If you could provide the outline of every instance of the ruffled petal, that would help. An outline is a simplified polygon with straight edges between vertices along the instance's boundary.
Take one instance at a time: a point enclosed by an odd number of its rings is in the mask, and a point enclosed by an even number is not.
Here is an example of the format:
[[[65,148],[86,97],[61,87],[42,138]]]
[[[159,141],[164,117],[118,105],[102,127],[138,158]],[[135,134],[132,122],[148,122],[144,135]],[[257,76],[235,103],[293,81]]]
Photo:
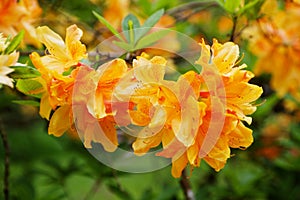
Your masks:
[[[41,26],[43,27],[38,27],[36,30],[37,36],[39,41],[43,43],[47,48],[47,49],[51,55],[60,59],[64,60],[68,57],[66,53],[66,46],[62,38],[56,33],[46,26]]]
[[[80,40],[83,34],[82,30],[80,29],[75,25],[72,25],[68,27],[66,33],[66,41],[67,51],[69,55],[72,59],[73,60],[78,62],[80,60],[86,57],[86,49],[85,45],[80,42]],[[68,64],[71,65],[72,65],[72,63]]]
[[[231,132],[228,135],[229,140],[228,143],[231,148],[239,148],[244,149],[250,146],[253,142],[252,130],[248,128],[240,121],[237,125],[237,127]]]
[[[185,168],[188,163],[188,160],[186,154],[182,154],[179,158],[173,158],[172,161],[172,176],[175,178],[179,178],[181,176],[182,172]]]
[[[142,57],[140,57],[136,60],[133,61],[134,73],[135,76],[137,80],[142,82],[143,83],[158,83],[163,80],[165,74],[165,70],[166,60],[162,57],[157,56],[153,58],[150,61]]]

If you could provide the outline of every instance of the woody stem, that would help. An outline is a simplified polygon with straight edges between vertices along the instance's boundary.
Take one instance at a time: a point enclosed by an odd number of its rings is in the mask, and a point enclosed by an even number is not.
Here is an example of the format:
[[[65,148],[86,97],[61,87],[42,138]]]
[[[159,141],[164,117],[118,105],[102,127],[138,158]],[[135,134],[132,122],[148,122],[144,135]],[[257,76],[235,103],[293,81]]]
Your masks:
[[[195,200],[195,197],[193,191],[192,192],[190,181],[186,174],[186,170],[184,169],[182,173],[182,176],[180,180],[180,185],[184,193],[185,199],[188,200]]]
[[[9,199],[9,164],[10,166],[9,160],[10,152],[7,135],[6,131],[5,131],[2,119],[0,117],[0,133],[2,140],[5,154],[4,157],[4,180],[3,178],[4,185],[3,189],[4,195],[4,199],[7,200]]]
[[[234,14],[232,21],[233,21],[233,25],[230,37],[230,41],[234,42],[235,38],[236,34],[235,36],[236,32],[237,24],[238,17],[235,15]]]

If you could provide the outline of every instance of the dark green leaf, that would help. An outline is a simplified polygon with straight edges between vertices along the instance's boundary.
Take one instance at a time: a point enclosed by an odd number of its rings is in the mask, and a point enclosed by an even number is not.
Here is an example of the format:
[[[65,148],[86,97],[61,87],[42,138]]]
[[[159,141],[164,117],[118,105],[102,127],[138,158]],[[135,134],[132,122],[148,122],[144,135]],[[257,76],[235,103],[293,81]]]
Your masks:
[[[291,123],[290,125],[290,129],[291,137],[296,143],[297,141],[298,146],[300,143],[300,133],[299,135],[300,131],[300,124],[296,123]]]
[[[38,107],[40,105],[39,102],[32,100],[13,100],[12,102],[17,104],[24,105],[37,106]]]
[[[5,54],[9,54],[13,52],[13,51],[17,49],[21,42],[24,36],[24,32],[25,33],[23,29],[22,31],[21,31],[13,38],[8,46],[5,50],[4,52]]]
[[[116,37],[122,41],[124,41],[124,40],[120,35],[116,29],[103,17],[96,12],[94,10],[93,13],[99,21],[105,25]]]
[[[164,9],[161,9],[159,10],[150,16],[144,23],[141,27],[141,28],[136,30],[135,42],[136,42],[150,30],[160,19],[163,15],[164,13]]]
[[[161,30],[151,33],[140,39],[135,47],[134,51],[135,50],[141,49],[147,47],[152,44],[156,42],[166,36],[170,31],[171,30],[165,29],[161,29]]]
[[[122,24],[122,29],[124,33],[126,39],[128,43],[134,43],[135,39],[134,39],[136,34],[135,31],[135,29],[140,28],[140,24],[139,21],[136,16],[132,14],[129,14],[123,19]]]
[[[12,66],[10,67],[14,69],[14,72],[11,73],[10,76],[11,77],[15,79],[19,79],[34,78],[41,75],[40,74],[37,70],[35,70],[37,69],[30,66]]]

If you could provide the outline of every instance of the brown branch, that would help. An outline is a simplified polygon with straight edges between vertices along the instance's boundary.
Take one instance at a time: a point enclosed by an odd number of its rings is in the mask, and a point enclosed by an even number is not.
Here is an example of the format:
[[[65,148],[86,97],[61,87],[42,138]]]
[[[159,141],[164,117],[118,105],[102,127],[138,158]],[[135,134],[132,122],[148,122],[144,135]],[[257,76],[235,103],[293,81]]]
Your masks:
[[[170,25],[167,27],[171,27],[173,26],[177,23],[181,21],[184,21],[193,15],[203,10],[210,9],[208,8],[220,6],[219,5],[217,2],[209,1],[203,1],[201,2],[192,2],[184,4],[181,5],[174,8],[170,9],[166,11],[166,14],[171,16],[175,18],[176,20],[176,22],[173,22],[175,23]]]
[[[181,187],[184,193],[185,199],[188,200],[195,200],[195,197],[193,192],[191,188],[190,181],[186,174],[186,170],[184,169],[182,173],[182,176],[180,182]]]
[[[20,51],[20,55],[23,56],[28,56],[32,53],[35,52],[39,54],[40,56],[44,56],[45,54],[45,50],[31,50],[27,51]]]
[[[1,118],[0,119],[0,132],[3,144],[5,154],[4,157],[4,180],[3,178],[4,186],[3,190],[4,194],[4,199],[7,200],[9,199],[9,170],[10,160],[9,162],[10,154],[10,150],[8,142],[7,134],[4,128],[3,122]]]
[[[232,20],[233,22],[232,33],[231,31],[230,40],[232,42],[234,42],[236,35],[235,36],[236,32],[237,24],[238,17],[234,15]]]
[[[87,200],[92,199],[99,189],[99,188],[101,184],[101,176],[99,176],[95,181],[88,193],[86,195],[84,199],[85,200]]]

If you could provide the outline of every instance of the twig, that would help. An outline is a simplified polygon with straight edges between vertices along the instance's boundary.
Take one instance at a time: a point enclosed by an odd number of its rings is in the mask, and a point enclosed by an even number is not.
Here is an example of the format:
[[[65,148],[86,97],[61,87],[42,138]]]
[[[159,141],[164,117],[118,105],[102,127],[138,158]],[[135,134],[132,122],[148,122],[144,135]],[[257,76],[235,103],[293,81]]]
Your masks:
[[[36,52],[41,56],[44,56],[45,55],[45,51],[41,50],[31,50],[27,51],[20,51],[20,55],[23,56],[29,56],[31,53]]]
[[[176,22],[174,23],[181,21],[185,21],[186,19],[199,12],[202,10],[205,10],[210,8],[219,6],[220,5],[216,2],[212,1],[204,1],[200,2],[192,2],[184,4],[181,5],[174,8],[170,9],[166,11],[166,14],[171,16],[175,18],[176,20]],[[173,25],[169,25],[170,27],[176,24],[171,24]]]
[[[235,15],[234,14],[233,18],[232,22],[233,21],[232,33],[231,31],[230,40],[232,42],[234,42],[235,38],[235,34],[237,26],[237,21],[238,17]]]
[[[184,193],[185,199],[188,200],[195,200],[195,197],[193,192],[191,188],[190,182],[186,174],[186,170],[183,170],[182,175],[180,182],[181,187]]]
[[[3,190],[4,194],[4,199],[7,200],[9,199],[9,173],[10,159],[10,152],[7,135],[6,131],[5,131],[2,119],[0,117],[0,132],[3,144],[5,154],[4,157],[4,180],[3,178],[4,186]]]
[[[86,195],[84,199],[85,200],[87,200],[92,199],[92,198],[97,192],[100,186],[101,182],[101,176],[97,178],[89,191]]]

